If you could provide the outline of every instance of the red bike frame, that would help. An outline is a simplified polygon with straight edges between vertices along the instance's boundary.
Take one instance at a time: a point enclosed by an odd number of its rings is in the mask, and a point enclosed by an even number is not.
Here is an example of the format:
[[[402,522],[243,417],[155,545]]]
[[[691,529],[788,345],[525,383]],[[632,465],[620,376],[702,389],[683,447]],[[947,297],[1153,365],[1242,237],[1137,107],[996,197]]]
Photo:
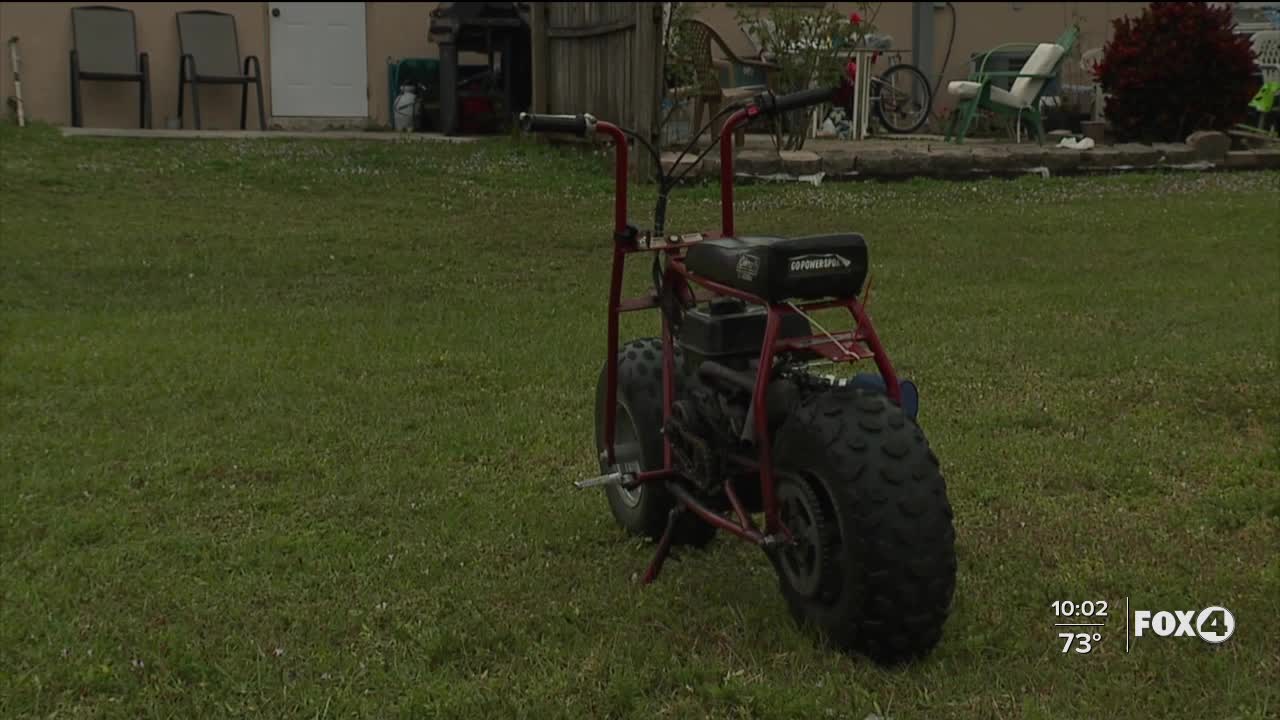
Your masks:
[[[640,297],[622,299],[623,270],[629,254],[661,252],[669,257],[664,283],[682,296],[702,300],[718,296],[732,297],[767,308],[766,325],[752,397],[752,412],[757,458],[730,458],[747,470],[758,473],[765,523],[763,531],[757,527],[729,481],[724,490],[737,521],[707,507],[678,482],[680,476],[673,463],[671,439],[664,436],[663,468],[638,472],[628,486],[664,481],[681,506],[716,527],[757,545],[768,545],[790,538],[780,519],[775,490],[768,423],[767,394],[775,356],[784,352],[804,352],[836,363],[873,359],[884,381],[887,393],[896,403],[901,401],[899,382],[891,362],[876,333],[864,302],[854,297],[798,303],[772,303],[760,297],[708,280],[688,270],[683,259],[687,247],[713,237],[731,237],[734,233],[734,157],[732,139],[733,131],[759,113],[752,105],[729,116],[720,133],[722,226],[720,232],[680,237],[639,239],[627,226],[628,145],[624,131],[609,122],[596,122],[595,131],[613,139],[615,148],[615,223],[613,259],[608,306],[605,429],[606,458],[610,467],[616,464],[614,451],[617,399],[618,332],[621,313],[659,307],[660,300],[654,291]],[[852,330],[797,338],[778,339],[783,315],[800,311],[805,313],[830,308],[847,308],[853,320]],[[662,321],[664,383],[663,402],[664,424],[670,419],[675,395],[674,342],[665,312]],[[670,522],[644,580],[648,582],[655,578],[670,547],[672,526]],[[710,293],[694,293],[691,284]]]

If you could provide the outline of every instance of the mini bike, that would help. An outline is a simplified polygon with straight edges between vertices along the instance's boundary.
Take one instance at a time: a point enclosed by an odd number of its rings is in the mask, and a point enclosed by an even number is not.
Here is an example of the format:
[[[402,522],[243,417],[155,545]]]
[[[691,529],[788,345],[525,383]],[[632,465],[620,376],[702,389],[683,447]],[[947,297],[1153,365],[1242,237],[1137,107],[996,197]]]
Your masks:
[[[954,591],[956,568],[952,514],[938,461],[916,421],[918,403],[915,385],[898,378],[867,312],[868,248],[863,236],[853,233],[797,237],[739,235],[734,223],[733,132],[748,121],[829,101],[834,91],[822,89],[775,97],[767,93],[732,107],[719,135],[722,219],[720,231],[673,236],[663,233],[668,195],[683,176],[664,175],[657,154],[644,137],[591,116],[521,114],[525,131],[603,135],[612,140],[616,166],[612,273],[608,298],[607,351],[596,394],[596,446],[603,475],[575,483],[580,487],[604,486],[614,519],[628,532],[657,540],[657,549],[642,581],[655,580],[673,545],[704,547],[719,530],[761,547],[772,563],[792,617],[841,651],[858,652],[886,665],[924,656],[939,642]],[[658,167],[659,183],[653,230],[642,231],[627,221],[628,136],[649,151]],[[662,322],[661,336],[618,344],[621,313],[658,308]],[[640,297],[622,297],[625,260],[644,253],[653,256],[654,287]],[[813,373],[814,364],[872,360],[878,371],[841,380]],[[848,310],[853,328],[828,333],[810,313],[832,308]]]

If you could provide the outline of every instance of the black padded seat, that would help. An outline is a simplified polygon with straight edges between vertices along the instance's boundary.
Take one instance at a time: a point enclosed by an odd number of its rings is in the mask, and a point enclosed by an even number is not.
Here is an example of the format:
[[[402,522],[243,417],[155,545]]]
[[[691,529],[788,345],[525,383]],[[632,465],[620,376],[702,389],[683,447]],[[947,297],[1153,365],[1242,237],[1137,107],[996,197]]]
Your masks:
[[[773,302],[795,299],[809,299],[854,297],[861,291],[868,269],[868,248],[862,235],[850,233],[788,238],[766,237],[729,237],[703,241],[689,248],[685,258],[686,268],[696,275]]]

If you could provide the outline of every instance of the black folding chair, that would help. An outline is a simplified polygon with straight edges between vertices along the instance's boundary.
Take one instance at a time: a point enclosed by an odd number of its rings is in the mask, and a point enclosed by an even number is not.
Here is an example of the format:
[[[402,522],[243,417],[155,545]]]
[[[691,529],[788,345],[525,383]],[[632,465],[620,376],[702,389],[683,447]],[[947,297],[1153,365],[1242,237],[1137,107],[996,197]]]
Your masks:
[[[177,20],[181,53],[179,70],[178,111],[179,126],[183,123],[185,88],[190,83],[192,105],[196,130],[202,128],[199,92],[201,84],[237,84],[242,86],[240,128],[246,130],[248,91],[249,85],[255,85],[260,128],[266,130],[260,63],[256,56],[250,55],[245,58],[241,69],[237,30],[234,16],[224,13],[204,10],[177,13]]]
[[[70,53],[70,82],[72,126],[82,127],[81,80],[135,82],[140,84],[140,128],[151,128],[151,104],[149,62],[148,54],[137,50],[135,17],[132,11],[108,6],[86,6],[72,8],[73,48]]]

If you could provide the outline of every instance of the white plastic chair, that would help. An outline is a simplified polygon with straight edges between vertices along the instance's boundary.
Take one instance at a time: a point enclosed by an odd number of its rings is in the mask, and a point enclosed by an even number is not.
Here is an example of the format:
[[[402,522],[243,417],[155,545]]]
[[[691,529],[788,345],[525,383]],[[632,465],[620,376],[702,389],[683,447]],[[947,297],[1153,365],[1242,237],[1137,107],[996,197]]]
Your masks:
[[[1091,120],[1096,121],[1102,120],[1105,103],[1104,91],[1094,74],[1097,67],[1102,61],[1104,52],[1102,48],[1093,48],[1082,53],[1079,65],[1082,71],[1086,73],[1090,80],[1090,85],[1092,89],[1092,103]]]
[[[1267,83],[1274,82],[1280,82],[1280,30],[1271,30],[1255,33],[1252,38],[1252,49],[1257,57],[1256,62],[1262,73],[1263,81]]]

